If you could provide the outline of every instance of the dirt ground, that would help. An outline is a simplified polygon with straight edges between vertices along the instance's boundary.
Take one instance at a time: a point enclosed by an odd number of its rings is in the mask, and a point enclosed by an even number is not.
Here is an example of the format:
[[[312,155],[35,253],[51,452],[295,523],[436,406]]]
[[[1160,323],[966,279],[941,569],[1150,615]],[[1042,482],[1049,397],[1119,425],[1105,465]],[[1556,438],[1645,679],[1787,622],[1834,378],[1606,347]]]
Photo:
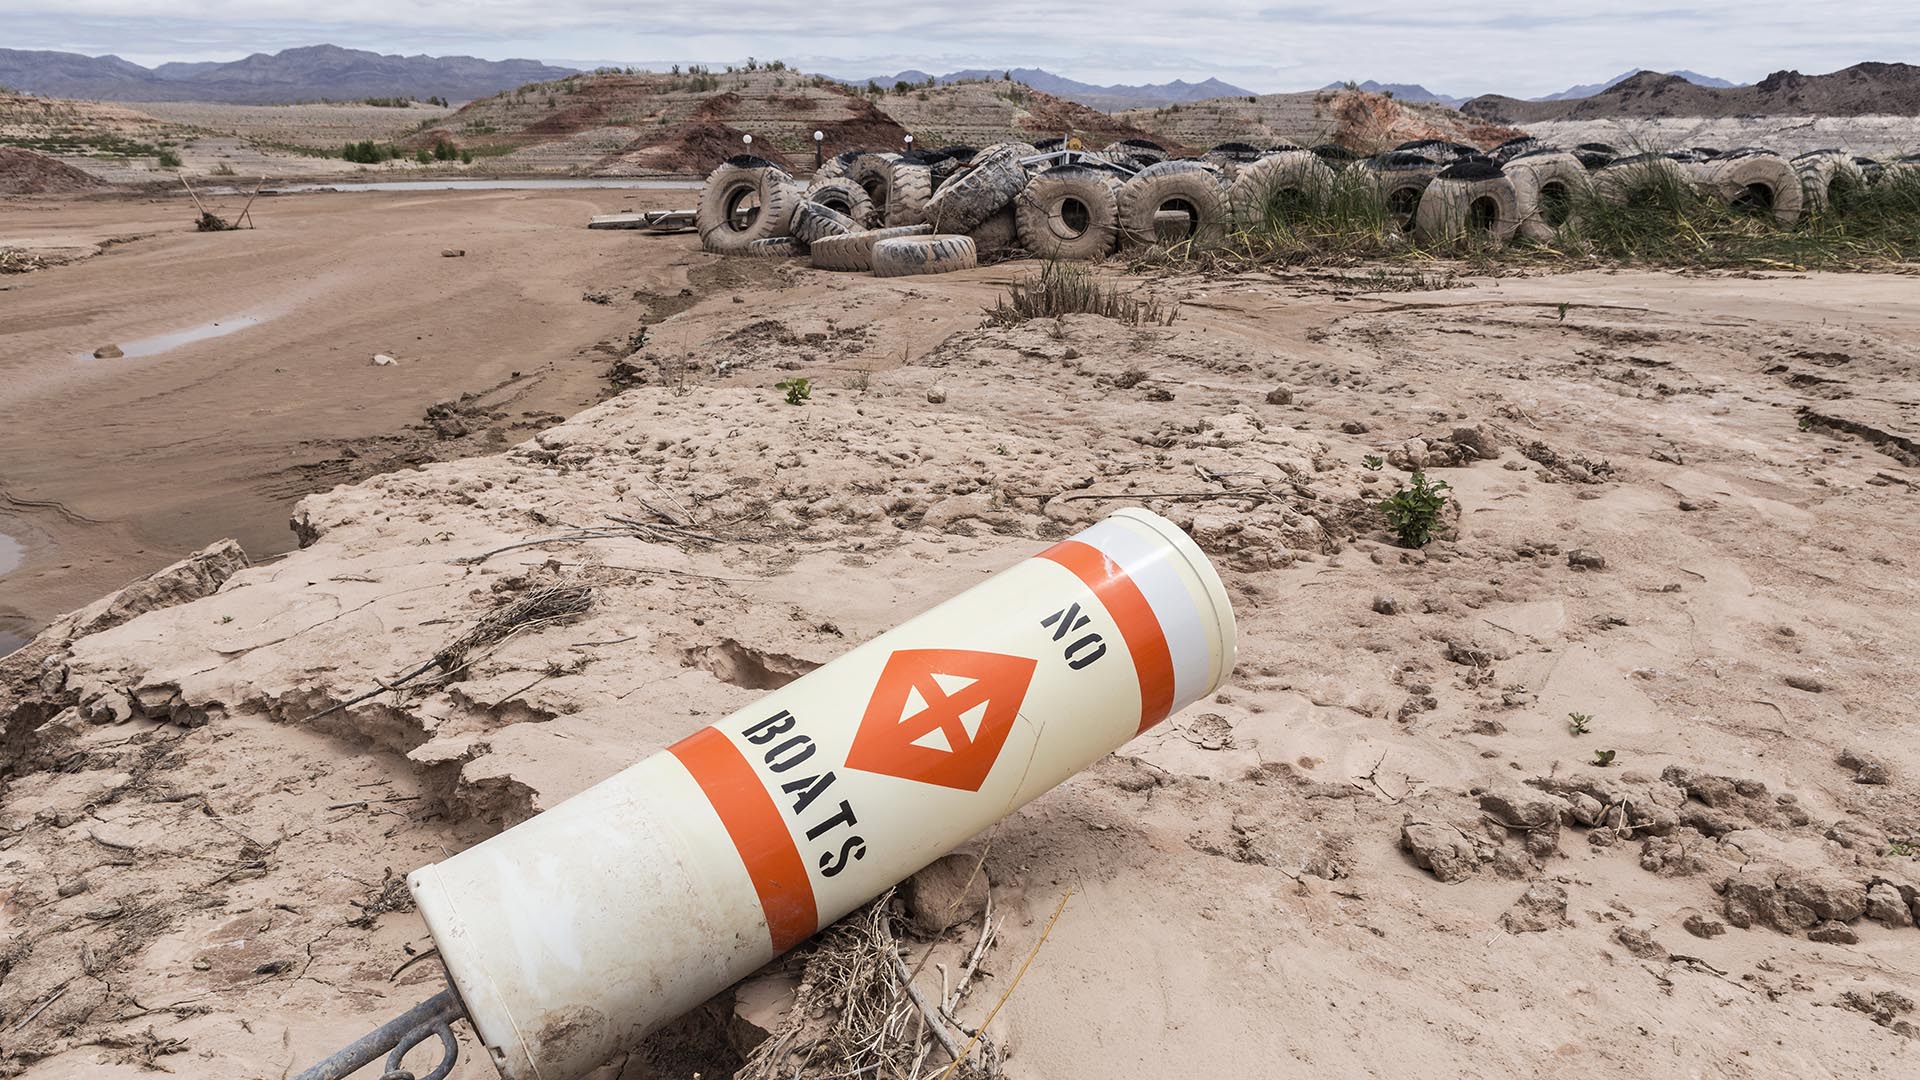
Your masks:
[[[82,262],[0,279],[0,463],[0,530],[25,546],[20,568],[0,576],[0,617],[38,624],[223,536],[234,536],[257,558],[292,547],[286,516],[297,497],[394,466],[503,447],[603,396],[607,368],[642,321],[679,309],[702,291],[749,279],[756,267],[697,262],[682,241],[584,229],[590,214],[683,204],[690,193],[581,190],[568,192],[368,193],[285,196],[255,203],[256,230],[195,233],[193,207],[184,199],[0,199],[0,245],[70,258],[104,250]],[[96,360],[91,353],[111,343],[129,353],[153,337],[221,329],[255,319],[235,332],[148,354]],[[426,418],[429,408],[451,400],[459,417]],[[235,218],[240,201],[230,196],[210,205]],[[372,367],[375,354],[392,355],[396,366]]]
[[[306,237],[172,235],[47,272],[0,302],[35,315],[0,353],[39,405],[10,404],[0,452],[10,492],[120,524],[59,535],[158,563],[230,529],[251,538],[271,523],[237,511],[292,497],[288,468],[417,419],[424,404],[544,363],[582,393],[612,357],[592,351],[664,313],[621,369],[628,390],[561,423],[500,421],[496,448],[309,494],[293,512],[302,548],[247,570],[218,550],[132,598],[69,618],[1,665],[0,1071],[47,1080],[177,1074],[281,1079],[438,988],[424,929],[397,884],[406,871],[515,823],[1120,506],[1141,503],[1180,521],[1219,564],[1239,616],[1240,660],[1230,685],[1014,815],[978,842],[1004,927],[960,1018],[980,1024],[1071,889],[1059,922],[991,1026],[1009,1078],[1297,1076],[1869,1077],[1920,1071],[1913,1002],[1920,974],[1915,560],[1920,314],[1907,276],[1612,273],[1466,278],[1429,292],[1353,272],[1163,279],[1144,284],[1182,304],[1172,327],[1130,327],[1092,316],[983,328],[981,312],[1027,264],[926,279],[870,279],[769,262],[761,280],[699,291],[674,313],[626,295],[736,271],[691,241],[575,229],[596,194],[274,203],[269,212]],[[594,1080],[730,1076],[757,1024],[777,1028],[791,960]],[[592,587],[586,614],[517,635],[412,692],[376,692],[502,604],[549,583]],[[101,370],[71,352],[293,297],[306,305],[193,358]],[[1451,486],[1446,530],[1423,551],[1394,544],[1375,504],[1418,464]],[[91,203],[49,209],[39,231],[93,235],[108,227]],[[478,232],[464,260],[437,261],[457,221]],[[790,407],[773,383],[811,378],[811,401]],[[492,1076],[467,1037],[459,1080]],[[221,258],[227,243],[270,245],[271,258]],[[163,291],[183,259],[199,285]],[[964,952],[977,924],[936,943]]]

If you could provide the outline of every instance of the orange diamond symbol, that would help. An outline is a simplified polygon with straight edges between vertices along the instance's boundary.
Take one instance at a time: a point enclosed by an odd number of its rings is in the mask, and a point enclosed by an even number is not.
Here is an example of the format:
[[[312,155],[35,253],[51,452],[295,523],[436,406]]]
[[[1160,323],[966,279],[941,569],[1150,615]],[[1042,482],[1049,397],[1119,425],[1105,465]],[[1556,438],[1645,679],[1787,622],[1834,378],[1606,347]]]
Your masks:
[[[846,760],[849,768],[967,791],[978,791],[990,772],[1009,735],[1036,668],[1035,659],[967,650],[912,649],[893,652],[885,665]]]

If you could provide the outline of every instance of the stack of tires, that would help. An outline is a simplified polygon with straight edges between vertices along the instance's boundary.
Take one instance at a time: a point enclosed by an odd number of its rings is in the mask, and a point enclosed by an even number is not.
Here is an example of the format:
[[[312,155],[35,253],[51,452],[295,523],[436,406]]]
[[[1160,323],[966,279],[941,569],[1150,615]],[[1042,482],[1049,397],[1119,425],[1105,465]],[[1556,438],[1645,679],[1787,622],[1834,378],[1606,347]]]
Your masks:
[[[703,246],[719,253],[810,258],[816,268],[894,276],[960,270],[1020,250],[1045,260],[1097,260],[1119,249],[1213,245],[1237,230],[1257,233],[1304,223],[1337,229],[1347,206],[1384,208],[1392,226],[1434,249],[1504,243],[1513,238],[1547,243],[1578,224],[1580,209],[1594,196],[1623,205],[1671,206],[1702,194],[1787,225],[1812,212],[1841,212],[1859,194],[1882,184],[1912,185],[1920,202],[1920,154],[1882,163],[1829,148],[1787,159],[1767,149],[1694,147],[1679,152],[1626,154],[1607,144],[1584,143],[1564,151],[1521,136],[1484,151],[1447,140],[1417,140],[1366,158],[1342,147],[1223,143],[1194,158],[1173,158],[1165,148],[1143,139],[1120,140],[1065,165],[1040,163],[1041,149],[1061,140],[895,153],[851,150],[826,162],[805,186],[780,167],[751,155],[730,158],[709,176],[696,217]]]
[[[977,258],[973,239],[966,235],[938,235],[928,221],[936,163],[957,160],[961,154],[940,152],[915,156],[869,153],[843,154],[818,171],[812,183],[803,187],[782,169],[758,158],[739,157],[728,160],[709,174],[695,219],[705,249],[716,253],[784,257],[810,257],[814,266],[831,270],[871,272],[878,276],[902,276],[949,272],[975,266]],[[1020,189],[1014,185],[1007,201]]]

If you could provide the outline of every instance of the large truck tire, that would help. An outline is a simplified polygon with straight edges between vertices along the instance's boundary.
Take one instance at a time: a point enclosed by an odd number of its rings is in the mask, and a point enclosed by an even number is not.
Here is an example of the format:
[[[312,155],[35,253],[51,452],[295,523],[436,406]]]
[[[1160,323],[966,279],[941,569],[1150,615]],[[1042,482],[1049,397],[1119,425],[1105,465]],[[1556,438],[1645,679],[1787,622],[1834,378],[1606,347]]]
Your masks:
[[[932,195],[934,186],[932,166],[903,158],[893,165],[889,180],[885,219],[885,226],[894,227],[927,223],[927,205]]]
[[[811,245],[827,237],[862,231],[862,225],[850,217],[811,200],[802,202],[793,219],[791,235],[803,251],[810,250]]]
[[[937,190],[927,204],[927,221],[939,232],[959,234],[970,232],[998,211],[1014,202],[1027,182],[1026,170],[1019,160],[1033,154],[1032,146],[1010,143],[991,146],[974,155],[971,167],[951,178]]]
[[[858,222],[862,228],[870,227],[873,210],[871,198],[862,186],[849,178],[840,177],[823,180],[817,179],[807,187],[806,200],[828,207]]]
[[[1114,250],[1118,233],[1118,179],[1110,172],[1089,166],[1069,165],[1048,170],[1031,179],[1015,204],[1021,245],[1035,257],[1050,260],[1086,261],[1103,258]]]
[[[1837,149],[1816,151],[1795,157],[1792,164],[1801,182],[1804,209],[1811,214],[1843,210],[1869,186],[1866,172],[1846,153]]]
[[[1427,156],[1412,152],[1390,151],[1359,163],[1355,167],[1370,183],[1384,208],[1387,218],[1403,232],[1412,232],[1415,227],[1418,207],[1425,191],[1442,169],[1441,165]]]
[[[1423,246],[1436,249],[1478,244],[1502,245],[1513,236],[1521,222],[1513,183],[1498,166],[1485,162],[1464,162],[1444,168],[1422,194],[1415,218],[1415,235]]]
[[[1226,185],[1219,169],[1205,162],[1180,160],[1152,165],[1121,185],[1117,198],[1118,222],[1122,244],[1143,247],[1165,242],[1172,232],[1180,234],[1175,241],[1186,240],[1198,245],[1214,243],[1224,237],[1231,223]],[[1164,212],[1184,219],[1184,227],[1177,221],[1169,229],[1158,217]]]
[[[1519,219],[1517,232],[1520,237],[1538,242],[1550,242],[1562,230],[1574,224],[1579,205],[1593,190],[1587,169],[1578,158],[1564,151],[1544,149],[1521,153],[1509,159],[1503,168],[1512,185]]]
[[[964,235],[936,235],[884,238],[873,244],[871,253],[872,271],[876,277],[894,277],[938,274],[973,268],[977,265],[977,254],[973,239]]]
[[[1801,178],[1789,162],[1772,152],[1747,147],[1691,166],[1689,170],[1695,182],[1705,194],[1718,199],[1732,208],[1761,216],[1770,216],[1779,224],[1789,226],[1797,222],[1801,216],[1804,200]]]
[[[1017,215],[1014,205],[1009,204],[993,214],[967,234],[974,239],[977,257],[982,260],[1004,258],[1019,250]]]
[[[901,159],[901,155],[888,152],[868,152],[860,155],[849,163],[845,175],[861,185],[868,194],[873,206],[873,218],[876,223],[883,223],[889,208],[893,166]]]
[[[1303,150],[1289,150],[1268,155],[1239,169],[1229,190],[1230,213],[1234,226],[1240,229],[1252,229],[1287,220],[1324,205],[1335,182],[1335,172],[1314,153]]]
[[[728,162],[710,172],[702,191],[696,215],[696,227],[706,250],[722,254],[743,254],[754,241],[784,237],[790,233],[791,221],[803,197],[801,188],[785,171],[770,165],[749,166]],[[742,210],[750,199],[755,204],[752,210]]]
[[[818,269],[847,272],[866,272],[872,270],[871,253],[874,244],[885,239],[930,234],[933,230],[928,224],[885,229],[868,230],[824,238],[813,245],[810,253],[813,266]]]

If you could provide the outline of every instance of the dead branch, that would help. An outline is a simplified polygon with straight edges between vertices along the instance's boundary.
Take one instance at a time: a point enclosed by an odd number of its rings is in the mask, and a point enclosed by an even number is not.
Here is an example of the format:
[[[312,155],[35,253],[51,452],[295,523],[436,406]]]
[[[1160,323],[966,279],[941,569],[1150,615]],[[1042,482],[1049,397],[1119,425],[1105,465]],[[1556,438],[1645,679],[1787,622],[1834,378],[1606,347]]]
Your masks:
[[[913,983],[911,974],[907,970],[897,951],[888,953],[894,972],[905,991],[926,1022],[926,1027],[952,1059],[958,1061],[959,1050],[940,1013]]]

